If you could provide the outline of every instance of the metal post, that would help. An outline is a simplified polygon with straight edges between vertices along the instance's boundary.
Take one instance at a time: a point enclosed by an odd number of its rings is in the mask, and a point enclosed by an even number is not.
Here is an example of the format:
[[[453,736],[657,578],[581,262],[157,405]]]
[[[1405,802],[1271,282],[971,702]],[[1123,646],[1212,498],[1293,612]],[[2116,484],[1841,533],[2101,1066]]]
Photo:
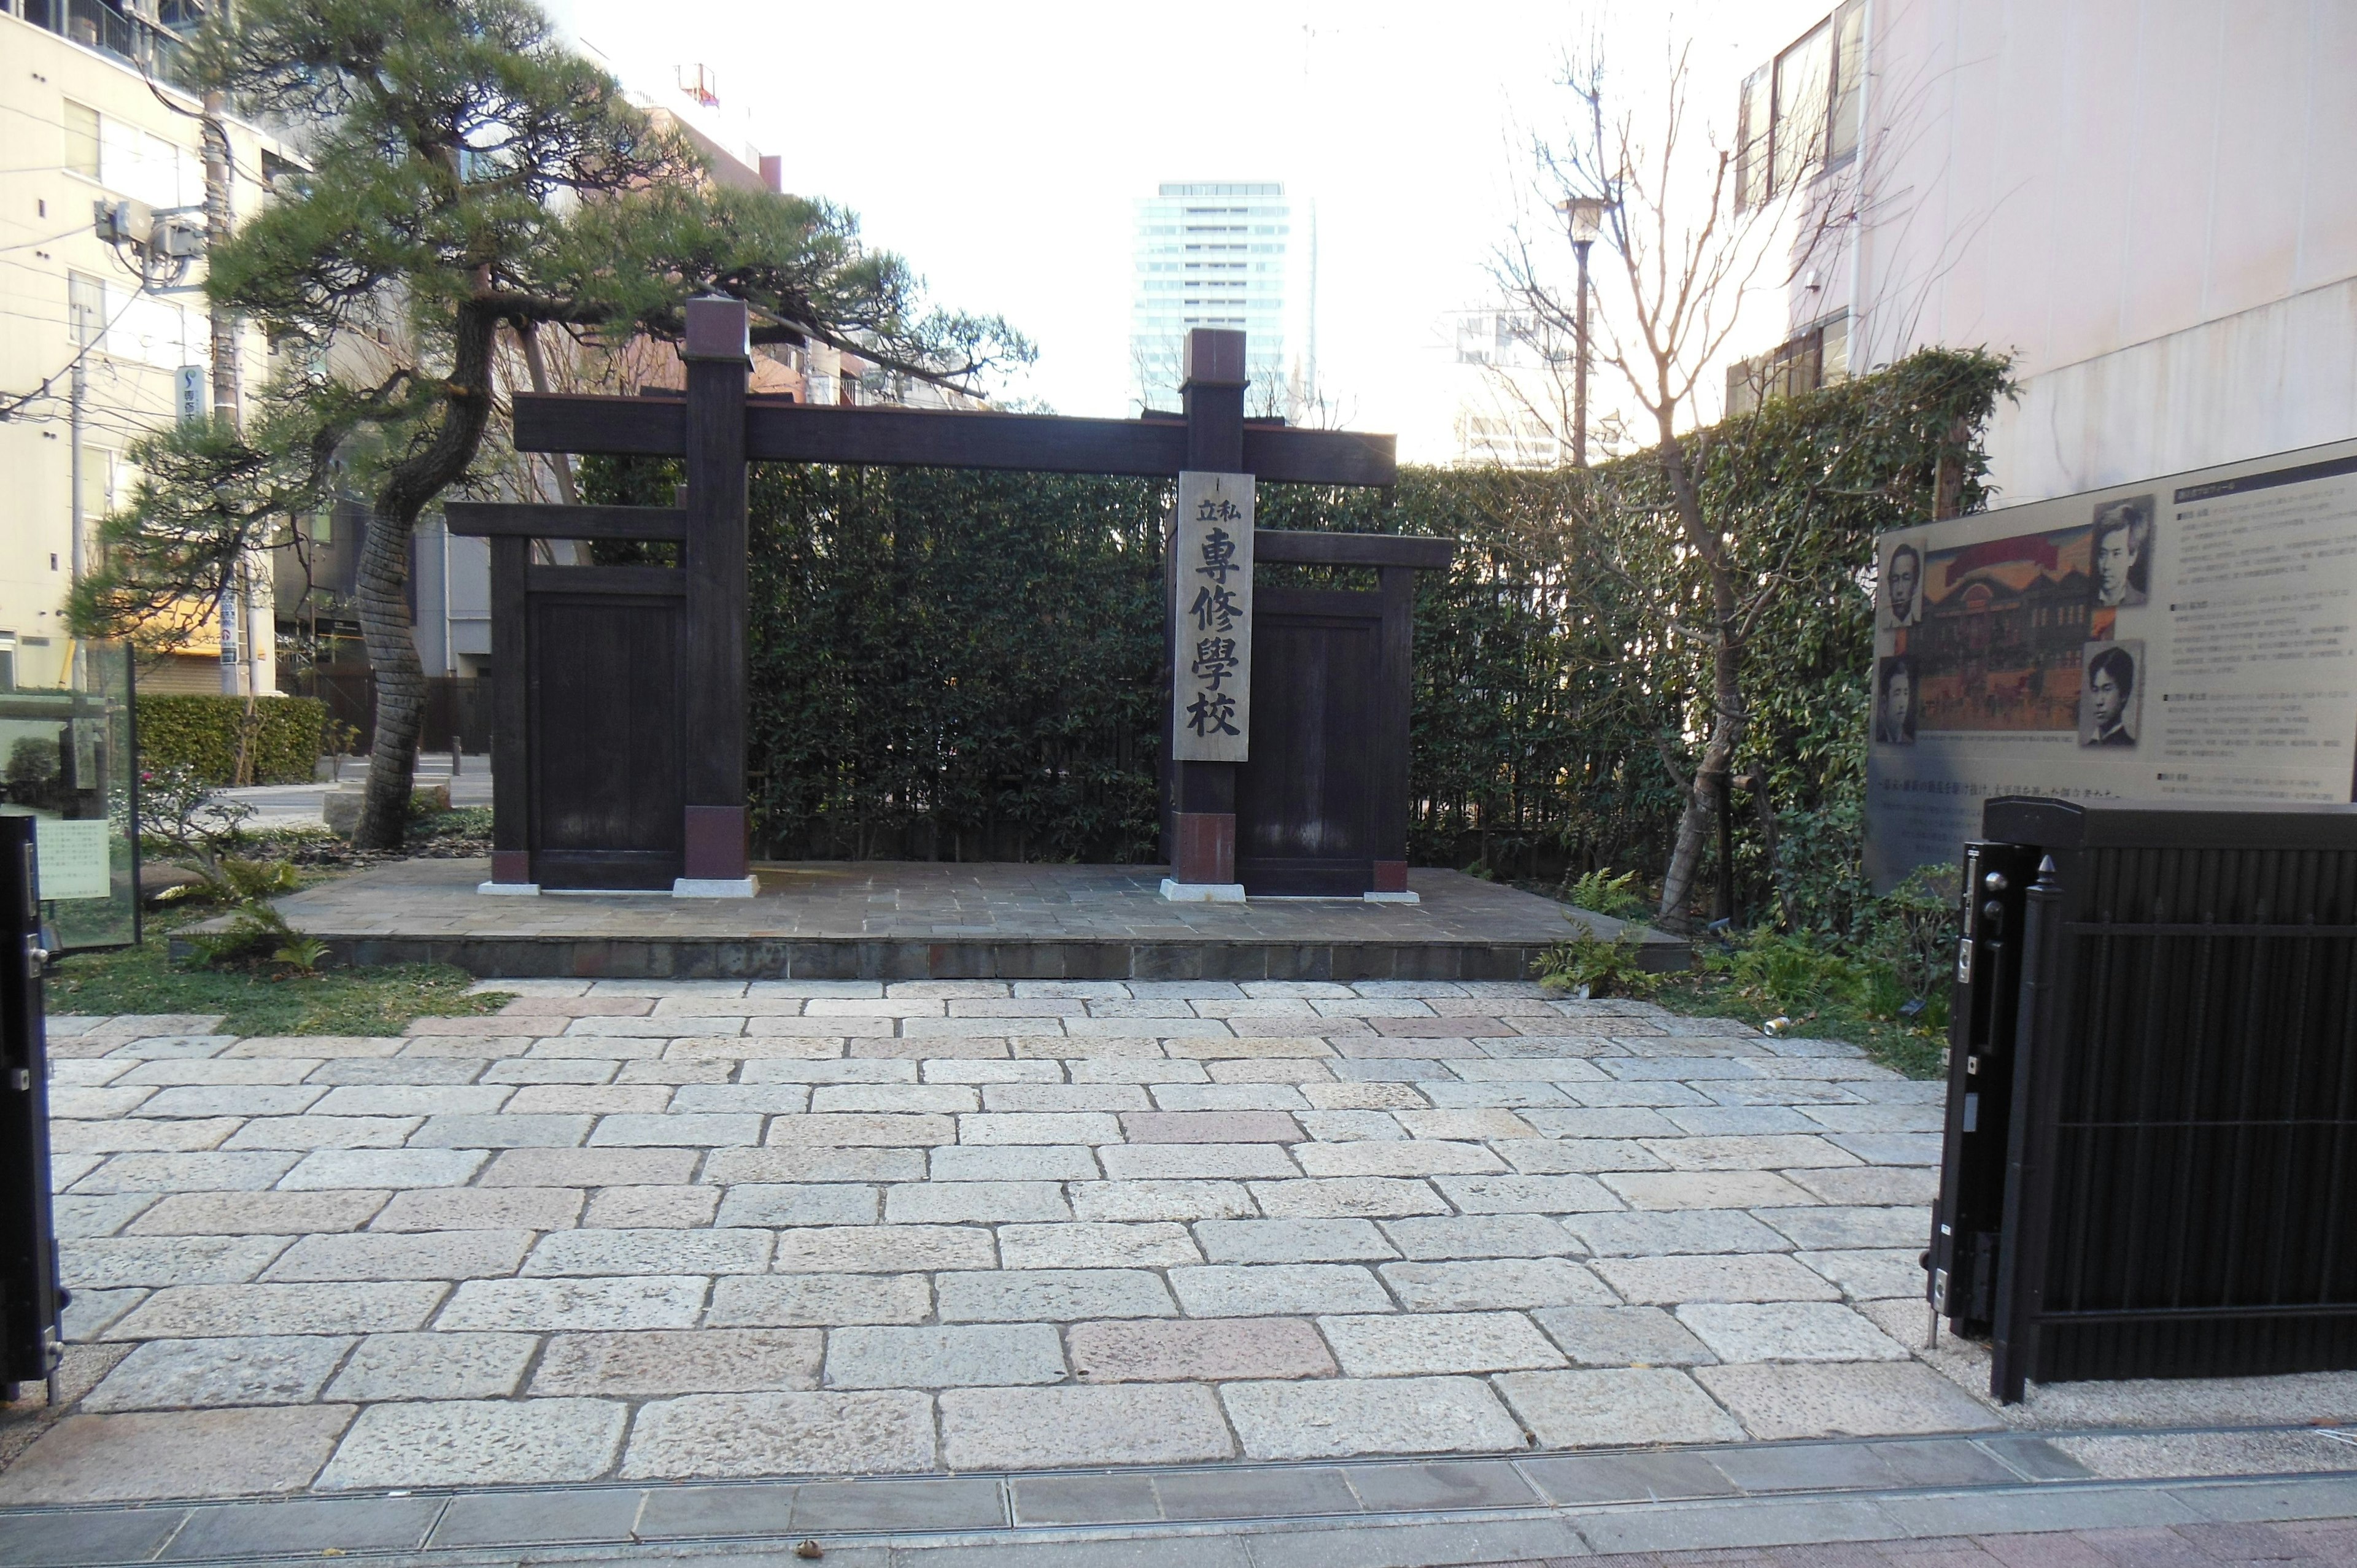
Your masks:
[[[70,563],[72,584],[78,586],[87,570],[84,456],[87,337],[91,325],[77,319],[75,335],[78,351],[71,369],[70,399],[70,481],[71,491],[70,508],[71,532]],[[87,655],[82,638],[76,637],[73,643],[71,685],[79,692],[87,688]]]
[[[1587,420],[1589,359],[1589,284],[1588,257],[1591,241],[1574,240],[1577,266],[1577,290],[1575,311],[1576,347],[1574,433],[1574,466],[1584,468],[1587,464]]]

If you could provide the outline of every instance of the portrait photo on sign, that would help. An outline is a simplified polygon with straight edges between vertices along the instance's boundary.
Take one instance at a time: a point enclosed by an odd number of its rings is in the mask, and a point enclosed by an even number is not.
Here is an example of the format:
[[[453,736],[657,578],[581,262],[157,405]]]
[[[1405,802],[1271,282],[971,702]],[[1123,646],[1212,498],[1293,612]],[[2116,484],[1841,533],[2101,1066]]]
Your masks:
[[[2145,646],[2141,639],[2088,643],[2084,646],[2081,703],[2080,743],[2083,746],[2134,747],[2140,725]]]
[[[2091,603],[2098,609],[2142,607],[2147,602],[2154,538],[2153,520],[2156,499],[2150,495],[2099,504],[2093,512],[2091,573]]]
[[[1878,744],[1912,745],[1916,737],[1919,693],[1918,674],[1912,659],[1902,656],[1883,658],[1878,661],[1874,738]]]
[[[1917,545],[1903,542],[1892,547],[1884,558],[1881,577],[1885,624],[1893,627],[1911,627],[1920,621],[1922,609],[1922,555]]]

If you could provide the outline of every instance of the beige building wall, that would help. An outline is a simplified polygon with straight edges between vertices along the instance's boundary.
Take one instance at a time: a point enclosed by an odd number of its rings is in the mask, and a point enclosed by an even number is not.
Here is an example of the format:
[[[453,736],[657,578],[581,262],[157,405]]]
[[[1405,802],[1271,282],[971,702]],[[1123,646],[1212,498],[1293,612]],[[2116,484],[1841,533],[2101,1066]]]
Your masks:
[[[201,204],[204,192],[201,143],[193,98],[145,81],[129,62],[11,16],[0,0],[0,118],[9,156],[0,159],[0,408],[50,381],[47,391],[0,423],[0,633],[13,634],[20,684],[58,685],[72,650],[61,618],[72,562],[69,365],[79,349],[72,312],[77,303],[98,302],[105,334],[86,360],[84,503],[90,537],[107,510],[129,497],[135,478],[126,452],[138,436],[176,418],[178,367],[210,365],[210,338],[202,293],[142,294],[136,272],[92,232],[93,203],[131,199],[156,207]],[[221,691],[216,623],[185,652],[142,669],[147,689]],[[232,122],[232,212],[249,215],[263,202],[262,152],[285,150],[255,129]],[[265,658],[259,688],[275,691],[267,554],[256,591]],[[267,378],[266,347],[259,333],[245,333],[241,355],[248,398]],[[182,282],[202,282],[200,259]]]
[[[2357,435],[2357,5],[2330,0],[1869,0],[1867,95],[1854,253],[1827,264],[1826,291],[1851,303],[1853,363],[1880,364],[1921,345],[1985,346],[2016,354],[2021,400],[1999,408],[1989,443],[2003,502],[2024,502]],[[1820,312],[1794,300],[1794,326]]]

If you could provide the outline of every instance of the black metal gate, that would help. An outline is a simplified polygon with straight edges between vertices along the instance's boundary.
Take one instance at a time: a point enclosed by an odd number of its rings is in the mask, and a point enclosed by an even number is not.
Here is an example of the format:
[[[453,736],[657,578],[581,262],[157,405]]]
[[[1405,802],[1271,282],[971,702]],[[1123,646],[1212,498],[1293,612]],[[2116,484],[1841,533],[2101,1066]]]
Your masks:
[[[1986,808],[1986,843],[1968,846],[1965,929],[1953,1023],[1946,1159],[1932,1240],[1933,1299],[1958,1329],[1992,1334],[1992,1392],[2017,1401],[2028,1381],[2269,1373],[2357,1368],[2357,809],[2194,810],[2009,799]]]
[[[65,1296],[59,1287],[51,1191],[45,1037],[35,843],[35,818],[16,814],[0,818],[0,1384],[12,1385],[54,1379],[60,1353],[60,1315]]]

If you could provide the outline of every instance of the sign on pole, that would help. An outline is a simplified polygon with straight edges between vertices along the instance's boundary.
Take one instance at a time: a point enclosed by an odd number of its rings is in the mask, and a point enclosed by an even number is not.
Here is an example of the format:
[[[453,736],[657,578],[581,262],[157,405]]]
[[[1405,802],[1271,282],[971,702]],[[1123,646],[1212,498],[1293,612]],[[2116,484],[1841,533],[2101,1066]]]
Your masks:
[[[1177,620],[1173,663],[1174,757],[1180,761],[1245,762],[1249,757],[1251,690],[1254,478],[1250,475],[1183,470],[1178,476],[1174,560]]]
[[[202,423],[210,413],[206,398],[208,375],[205,367],[199,365],[178,366],[176,377],[177,420],[181,424]]]
[[[1927,863],[1955,866],[1964,841],[1979,835],[1982,801],[1997,795],[2159,801],[2350,802],[2357,763],[2357,441],[2210,468],[1892,532],[1878,540],[1873,726],[1868,771],[1867,869],[1879,890]]]

